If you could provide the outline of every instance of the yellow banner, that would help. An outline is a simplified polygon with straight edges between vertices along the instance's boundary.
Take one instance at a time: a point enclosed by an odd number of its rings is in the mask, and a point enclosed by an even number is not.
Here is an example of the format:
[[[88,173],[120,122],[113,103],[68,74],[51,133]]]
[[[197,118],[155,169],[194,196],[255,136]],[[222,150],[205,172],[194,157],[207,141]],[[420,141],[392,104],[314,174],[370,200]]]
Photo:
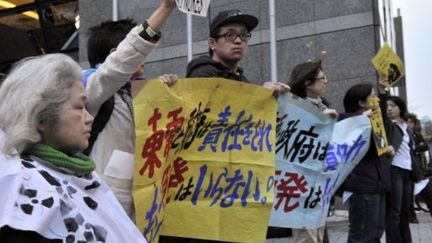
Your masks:
[[[398,81],[404,74],[404,67],[403,63],[399,57],[386,42],[376,55],[372,60],[374,66],[378,72],[382,77],[387,77],[389,81],[390,85],[392,85]]]
[[[209,78],[180,79],[172,88],[156,80],[150,81],[134,100],[136,132],[136,162],[134,180],[134,197],[137,223],[146,238],[152,242],[157,242],[159,234],[164,235],[235,242],[264,242],[274,195],[275,147],[275,130],[277,103],[271,91],[255,85],[223,79]]]
[[[370,99],[369,100],[369,107],[371,107],[372,113],[370,117],[372,128],[373,136],[378,154],[378,156],[380,156],[388,151],[388,143],[381,111],[379,104],[379,99],[377,98],[372,98]]]

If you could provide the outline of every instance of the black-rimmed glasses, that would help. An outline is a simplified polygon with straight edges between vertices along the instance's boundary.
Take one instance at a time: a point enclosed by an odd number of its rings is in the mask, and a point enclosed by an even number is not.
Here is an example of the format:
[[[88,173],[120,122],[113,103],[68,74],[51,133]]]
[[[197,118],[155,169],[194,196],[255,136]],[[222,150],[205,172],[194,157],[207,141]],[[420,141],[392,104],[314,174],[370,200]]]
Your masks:
[[[247,32],[243,32],[238,34],[239,33],[231,32],[227,32],[227,33],[216,36],[217,38],[224,37],[225,39],[226,40],[232,42],[239,37],[243,41],[248,41],[251,37],[251,33]]]

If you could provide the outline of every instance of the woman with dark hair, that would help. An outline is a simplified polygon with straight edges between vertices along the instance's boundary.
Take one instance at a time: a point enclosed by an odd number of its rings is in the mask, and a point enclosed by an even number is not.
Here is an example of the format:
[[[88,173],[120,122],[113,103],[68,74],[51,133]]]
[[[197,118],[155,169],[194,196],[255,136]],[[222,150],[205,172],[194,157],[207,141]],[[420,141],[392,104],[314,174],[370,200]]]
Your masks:
[[[347,242],[379,242],[384,231],[385,223],[385,199],[386,193],[390,188],[390,182],[389,167],[390,159],[386,156],[378,156],[374,140],[371,135],[369,150],[348,176],[343,185],[344,191],[352,193],[349,199],[349,222],[350,224]],[[349,88],[345,95],[343,100],[344,108],[346,113],[341,114],[339,118],[341,120],[358,115],[367,114],[370,109],[369,100],[377,97],[374,87],[371,83],[360,83]],[[396,131],[391,121],[386,116],[386,92],[385,88],[388,84],[388,80],[380,80],[379,85],[379,90],[380,106],[387,136],[390,141]],[[394,149],[391,145],[388,154],[394,153]]]
[[[333,109],[329,109],[329,105],[327,101],[322,98],[326,91],[328,81],[326,76],[322,69],[321,60],[311,62],[307,62],[299,64],[294,68],[291,74],[290,80],[288,84],[291,89],[291,93],[292,93],[302,98],[307,100],[313,104],[324,113],[332,117],[337,117],[338,113]]]
[[[415,114],[409,113],[406,117],[406,121],[409,131],[411,131],[414,144],[414,155],[412,163],[418,162],[418,167],[422,175],[426,175],[427,171],[427,166],[426,159],[424,155],[424,152],[428,151],[428,146],[422,134],[422,129],[420,121]],[[425,188],[419,193],[421,197],[423,197],[429,209],[432,209],[432,203],[430,193],[431,190],[429,182]],[[410,219],[410,223],[418,223],[418,220],[416,216],[416,213],[414,209],[414,201],[413,199],[411,206]]]
[[[337,118],[338,114],[336,110],[332,109],[329,109],[328,104],[322,97],[325,93],[328,81],[326,76],[322,69],[321,60],[311,62],[307,62],[299,64],[293,69],[288,85],[290,86],[292,93],[310,102],[325,114],[331,116],[329,117]],[[315,243],[328,242],[328,238],[325,227],[325,225],[314,230],[300,229],[294,229],[293,233],[296,243],[310,242]]]
[[[412,242],[410,229],[409,227],[410,209],[412,201],[413,189],[413,180],[419,180],[416,175],[415,164],[411,162],[415,158],[413,154],[413,140],[405,120],[407,113],[407,107],[405,103],[400,97],[394,96],[389,96],[387,103],[387,115],[402,132],[401,136],[395,138],[401,143],[391,163],[391,189],[387,196],[386,227],[386,242],[401,242],[405,243]]]
[[[417,162],[420,162],[421,168],[425,172],[427,172],[427,162],[423,152],[428,152],[428,146],[422,134],[422,128],[420,120],[419,120],[415,114],[411,113],[409,113],[406,117],[406,121],[408,128],[412,133],[414,141],[414,149],[415,155],[417,159]]]

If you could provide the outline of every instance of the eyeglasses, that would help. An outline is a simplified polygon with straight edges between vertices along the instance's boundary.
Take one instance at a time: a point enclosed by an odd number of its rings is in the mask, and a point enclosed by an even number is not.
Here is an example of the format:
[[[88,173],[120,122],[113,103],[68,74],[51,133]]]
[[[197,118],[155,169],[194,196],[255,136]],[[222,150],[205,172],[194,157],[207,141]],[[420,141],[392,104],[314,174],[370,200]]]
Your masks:
[[[227,32],[227,33],[216,36],[216,38],[224,37],[225,39],[226,40],[232,42],[238,38],[236,37],[240,37],[240,40],[244,41],[248,41],[251,37],[251,33],[247,32],[243,32],[238,34],[239,33],[231,32]]]

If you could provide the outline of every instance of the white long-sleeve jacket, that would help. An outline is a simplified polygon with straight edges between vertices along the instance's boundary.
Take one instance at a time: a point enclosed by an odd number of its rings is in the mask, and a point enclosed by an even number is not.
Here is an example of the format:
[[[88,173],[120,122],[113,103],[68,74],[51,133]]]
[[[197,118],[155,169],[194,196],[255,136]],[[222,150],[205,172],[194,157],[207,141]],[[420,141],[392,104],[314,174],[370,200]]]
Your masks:
[[[106,60],[88,79],[86,87],[87,99],[87,108],[90,114],[95,116],[103,103],[109,98],[114,95],[115,101],[113,112],[108,122],[102,131],[95,142],[90,157],[96,162],[96,170],[110,187],[128,215],[132,218],[134,213],[132,199],[132,193],[133,159],[135,139],[135,129],[132,114],[126,103],[117,92],[132,76],[137,69],[144,61],[147,56],[157,45],[143,39],[138,33],[137,29],[135,28],[130,31],[125,39],[118,45],[117,49],[108,56]]]

